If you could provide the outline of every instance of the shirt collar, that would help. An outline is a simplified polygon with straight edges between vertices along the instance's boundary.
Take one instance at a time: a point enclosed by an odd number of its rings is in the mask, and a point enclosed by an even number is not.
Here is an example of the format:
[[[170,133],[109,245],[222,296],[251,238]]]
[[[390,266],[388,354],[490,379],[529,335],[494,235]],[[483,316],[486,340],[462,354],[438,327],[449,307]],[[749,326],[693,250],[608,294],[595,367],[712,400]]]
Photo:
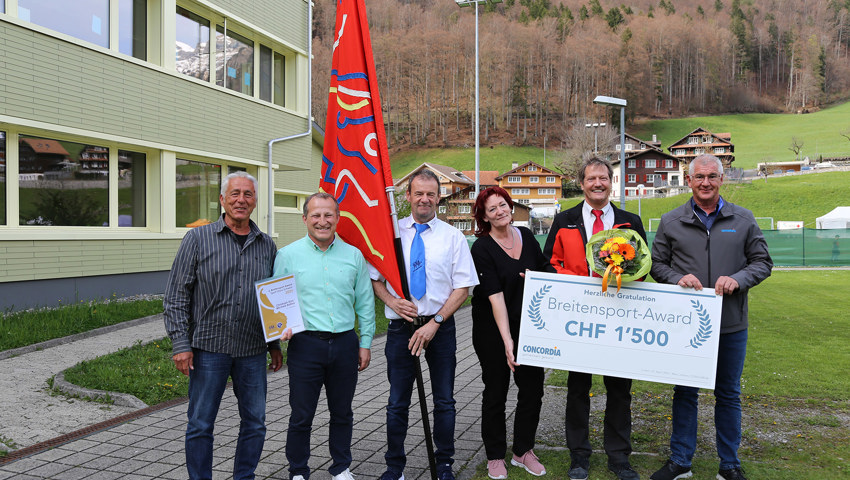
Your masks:
[[[584,200],[582,210],[586,216],[591,216],[594,215],[590,212],[595,209]],[[600,210],[604,213],[602,215],[604,216],[608,214],[612,211],[612,207],[610,201]]]
[[[305,235],[305,237],[314,250],[321,252],[323,252],[319,246],[312,240],[309,235]],[[334,245],[336,241],[338,235],[334,234],[334,238],[328,248],[325,252],[330,250]]]
[[[725,202],[722,196],[719,196],[719,200],[715,209],[712,213],[706,214],[704,210],[696,204],[692,196],[690,200],[692,209],[695,214],[706,216],[710,216],[719,215],[722,209],[725,204]]]

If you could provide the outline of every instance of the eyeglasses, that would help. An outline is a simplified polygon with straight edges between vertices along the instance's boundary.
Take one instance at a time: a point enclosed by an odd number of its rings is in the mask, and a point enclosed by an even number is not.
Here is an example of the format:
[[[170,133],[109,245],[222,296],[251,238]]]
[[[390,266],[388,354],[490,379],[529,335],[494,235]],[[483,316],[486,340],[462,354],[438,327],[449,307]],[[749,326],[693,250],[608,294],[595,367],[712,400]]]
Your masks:
[[[705,180],[708,179],[710,183],[716,182],[722,176],[713,172],[712,174],[706,175],[700,174],[692,175],[692,177],[697,183],[701,183]]]

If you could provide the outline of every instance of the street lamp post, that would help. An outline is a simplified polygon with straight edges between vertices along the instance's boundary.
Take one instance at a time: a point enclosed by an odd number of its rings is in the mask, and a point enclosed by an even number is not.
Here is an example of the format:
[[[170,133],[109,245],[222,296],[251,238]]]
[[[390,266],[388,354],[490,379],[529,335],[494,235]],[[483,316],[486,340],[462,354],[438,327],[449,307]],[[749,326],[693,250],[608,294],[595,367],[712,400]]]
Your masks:
[[[605,105],[615,107],[620,107],[620,205],[621,209],[625,209],[625,127],[625,108],[627,104],[627,100],[619,98],[599,95],[594,100],[595,104]]]
[[[638,215],[640,218],[641,214],[641,201],[643,193],[643,189],[646,187],[642,184],[638,184],[636,188],[637,188],[636,194],[638,195],[639,207]]]
[[[594,123],[590,124],[590,123],[586,124],[586,128],[594,128],[594,153],[595,155],[598,151],[598,127],[604,127],[608,124],[604,123]]]
[[[475,197],[477,198],[480,188],[480,147],[479,134],[480,130],[479,107],[479,36],[478,7],[479,3],[498,3],[502,0],[455,0],[459,7],[466,7],[472,4],[475,4],[475,127]]]

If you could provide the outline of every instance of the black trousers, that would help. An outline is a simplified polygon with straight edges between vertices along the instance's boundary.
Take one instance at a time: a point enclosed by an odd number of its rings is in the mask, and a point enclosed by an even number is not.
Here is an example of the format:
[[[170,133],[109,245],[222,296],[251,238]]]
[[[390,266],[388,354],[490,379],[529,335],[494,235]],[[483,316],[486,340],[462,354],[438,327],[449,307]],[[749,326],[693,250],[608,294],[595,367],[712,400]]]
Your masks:
[[[630,438],[631,432],[631,379],[603,376],[606,389],[606,403],[603,440],[609,463],[626,463],[632,451]],[[580,372],[570,372],[568,378],[568,389],[565,418],[566,441],[572,456],[589,457],[592,451],[589,439],[590,391],[593,375]]]
[[[473,327],[473,345],[480,362],[484,387],[482,398],[481,434],[488,460],[504,459],[507,451],[506,401],[510,384],[511,372],[507,364],[503,343],[493,320],[493,326],[476,324]],[[512,453],[520,457],[533,448],[540,416],[544,391],[543,386],[545,373],[543,368],[522,365],[515,368],[514,381],[518,388],[513,437]]]

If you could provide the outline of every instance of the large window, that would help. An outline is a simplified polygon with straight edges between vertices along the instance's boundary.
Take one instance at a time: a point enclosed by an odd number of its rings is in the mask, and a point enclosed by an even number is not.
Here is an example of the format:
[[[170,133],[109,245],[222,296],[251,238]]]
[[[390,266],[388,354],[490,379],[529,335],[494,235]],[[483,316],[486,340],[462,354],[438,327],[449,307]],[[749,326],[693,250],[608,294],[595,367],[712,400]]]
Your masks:
[[[107,48],[109,47],[109,0],[81,0],[67,1],[45,0],[18,0],[18,16],[21,20],[33,23],[74,37]]]
[[[215,165],[193,161],[177,159],[176,166],[176,227],[193,227],[217,221],[220,214],[220,205],[219,200],[221,176],[221,165]]]
[[[628,173],[627,178],[628,183],[635,183],[636,181],[636,174],[629,174]]]
[[[672,159],[666,159],[665,162],[665,167],[668,168],[674,168],[674,164]]]
[[[225,31],[223,26],[218,25],[216,29],[216,83],[220,86],[252,96],[253,92],[253,79],[254,49],[252,41],[231,31]]]
[[[280,106],[285,106],[284,85],[284,74],[285,60],[284,56],[268,47],[264,45],[260,45],[260,69],[259,92],[261,100],[268,101]]]
[[[6,225],[6,203],[7,205],[6,196],[6,133],[0,130],[0,225]],[[0,5],[4,5],[2,1],[0,1]]]
[[[645,162],[645,168],[656,168],[656,159],[646,159]]]
[[[177,7],[176,14],[176,69],[180,73],[206,81],[210,81],[210,57],[209,53],[210,21],[181,7]]]
[[[511,194],[514,195],[529,195],[530,193],[530,189],[528,188],[512,188],[511,190]]]
[[[519,176],[509,176],[508,179],[508,183],[521,183],[521,177]]]
[[[118,150],[118,227],[146,227],[146,154],[124,150]]]
[[[18,0],[17,13],[18,18],[105,48],[110,48],[143,60],[146,60],[146,45],[147,25],[146,12],[147,4],[146,0],[80,0],[68,1],[46,0]],[[110,5],[118,8],[118,25],[110,24]],[[118,45],[110,45],[110,29],[118,30]],[[0,12],[4,12],[5,1],[0,1]]]
[[[19,188],[20,208],[19,221],[21,225],[83,226],[108,226],[109,210],[108,206],[109,154],[107,147],[21,135],[19,142]]]

